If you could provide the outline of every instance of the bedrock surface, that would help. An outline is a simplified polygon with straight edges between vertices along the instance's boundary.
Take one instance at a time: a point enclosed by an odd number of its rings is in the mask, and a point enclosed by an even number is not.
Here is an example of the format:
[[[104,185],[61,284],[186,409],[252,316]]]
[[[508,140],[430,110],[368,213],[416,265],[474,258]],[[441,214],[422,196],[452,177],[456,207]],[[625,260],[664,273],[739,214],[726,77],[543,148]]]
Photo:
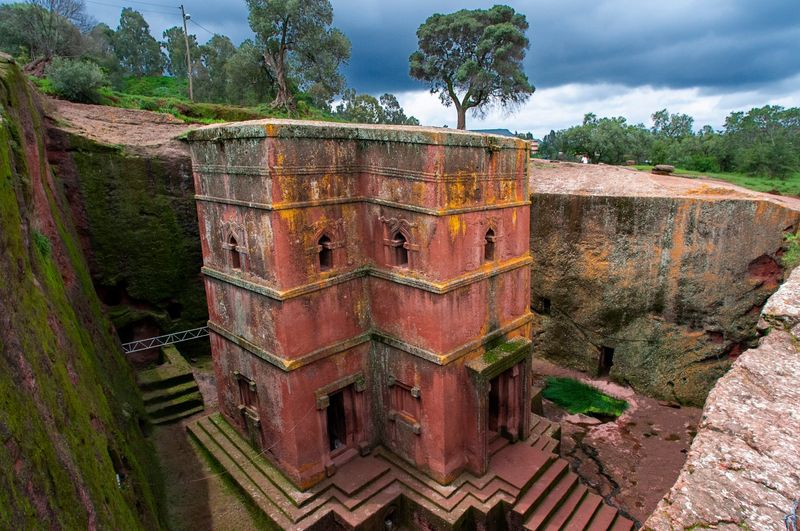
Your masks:
[[[532,201],[531,246],[533,259],[531,284],[533,308],[539,313],[534,328],[535,355],[592,374],[601,369],[601,356],[605,350],[611,378],[652,397],[701,406],[714,383],[743,351],[755,344],[757,323],[761,307],[783,280],[784,272],[781,262],[785,233],[796,231],[799,217],[796,200],[751,192],[721,182],[656,176],[623,168],[539,163],[531,166]]]

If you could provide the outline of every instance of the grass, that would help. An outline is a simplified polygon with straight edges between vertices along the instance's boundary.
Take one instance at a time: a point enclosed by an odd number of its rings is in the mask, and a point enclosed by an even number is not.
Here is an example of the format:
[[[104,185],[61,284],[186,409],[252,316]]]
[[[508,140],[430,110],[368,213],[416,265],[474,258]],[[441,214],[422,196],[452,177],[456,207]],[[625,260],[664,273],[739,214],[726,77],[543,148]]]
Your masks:
[[[617,417],[627,409],[628,405],[626,401],[611,397],[592,387],[572,378],[548,377],[546,381],[546,386],[543,392],[543,396],[569,412],[573,414],[582,414]]]
[[[119,91],[106,87],[100,89],[102,105],[128,109],[145,110],[170,114],[187,123],[208,124],[268,118],[293,118],[329,121],[340,121],[329,112],[313,107],[302,95],[298,95],[295,112],[290,115],[285,111],[272,109],[268,103],[250,107],[216,103],[190,102],[187,95],[186,81],[166,77],[127,78],[123,80],[123,89]],[[29,76],[30,81],[42,92],[51,96],[55,96],[53,85],[49,80]]]
[[[753,176],[741,173],[725,172],[701,172],[679,168],[675,168],[674,175],[689,177],[707,177],[724,181],[752,190],[760,192],[777,192],[782,195],[793,196],[800,196],[800,172],[797,172],[788,177],[783,179],[763,176]],[[648,171],[652,170],[653,166],[645,165],[638,165],[634,167],[639,170]]]

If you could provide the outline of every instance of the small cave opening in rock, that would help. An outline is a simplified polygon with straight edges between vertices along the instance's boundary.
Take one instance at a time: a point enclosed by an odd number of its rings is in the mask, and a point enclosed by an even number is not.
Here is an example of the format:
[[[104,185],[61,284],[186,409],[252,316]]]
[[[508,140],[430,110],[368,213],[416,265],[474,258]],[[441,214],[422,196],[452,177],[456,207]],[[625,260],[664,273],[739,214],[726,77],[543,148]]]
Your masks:
[[[126,484],[130,468],[126,458],[120,455],[115,449],[108,447],[107,451],[115,473],[117,486],[120,488],[124,488]]]
[[[543,315],[550,315],[551,311],[551,301],[549,298],[541,297],[537,297],[531,306],[531,310],[538,314]]]
[[[101,285],[96,286],[96,291],[101,301],[107,306],[116,306],[122,304],[128,299],[127,290],[127,280],[123,280],[111,286]]]
[[[748,274],[749,278],[755,281],[760,281],[766,287],[776,287],[782,279],[783,275],[783,270],[781,266],[775,259],[768,255],[764,254],[750,262],[748,266]]]
[[[614,355],[615,349],[607,346],[601,346],[600,351],[598,370],[598,376],[604,377],[609,375],[612,367],[614,364]]]
[[[172,301],[167,304],[166,308],[167,312],[172,319],[177,319],[181,317],[182,312],[183,308],[182,304],[176,301]]]
[[[154,318],[148,316],[126,324],[117,329],[120,340],[123,344],[162,335],[162,330]],[[126,355],[128,359],[134,366],[141,367],[150,365],[163,363],[160,347],[142,351]]]

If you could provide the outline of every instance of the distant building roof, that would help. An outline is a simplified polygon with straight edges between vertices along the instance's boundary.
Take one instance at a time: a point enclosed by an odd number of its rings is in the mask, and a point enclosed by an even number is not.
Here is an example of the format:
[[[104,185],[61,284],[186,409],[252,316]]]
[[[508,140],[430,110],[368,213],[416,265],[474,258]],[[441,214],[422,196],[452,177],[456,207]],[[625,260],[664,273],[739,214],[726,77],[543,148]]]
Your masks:
[[[492,134],[511,137],[515,137],[516,135],[508,129],[504,129],[488,129],[470,130],[473,132]]]

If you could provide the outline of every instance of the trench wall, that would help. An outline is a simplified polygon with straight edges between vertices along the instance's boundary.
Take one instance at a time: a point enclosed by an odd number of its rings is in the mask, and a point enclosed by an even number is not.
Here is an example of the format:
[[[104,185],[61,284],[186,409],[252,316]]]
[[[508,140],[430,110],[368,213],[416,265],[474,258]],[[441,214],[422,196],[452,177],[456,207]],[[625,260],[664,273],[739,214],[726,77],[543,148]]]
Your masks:
[[[89,261],[91,274],[99,296],[106,306],[123,342],[204,326],[208,318],[205,294],[200,270],[202,263],[194,196],[194,187],[188,146],[177,141],[169,152],[139,150],[101,143],[68,131],[51,121],[47,125],[48,156],[65,189],[82,248]],[[187,355],[208,354],[208,343],[195,341],[184,344],[180,349]]]
[[[534,355],[593,374],[599,370],[602,350],[614,349],[610,377],[648,395],[685,404],[702,405],[714,382],[729,369],[734,359],[756,341],[756,325],[762,306],[783,280],[782,256],[785,233],[797,229],[799,213],[765,200],[676,197],[632,197],[537,193],[532,196],[531,234],[532,268],[531,282],[532,304],[537,316],[534,325]]]
[[[0,53],[0,529],[157,529],[163,526],[159,469],[151,448],[140,429],[143,408],[130,367],[122,356],[118,339],[97,298],[73,223],[63,183],[52,173],[45,146],[44,121],[37,97],[15,63]]]
[[[800,469],[797,464],[800,453],[800,349],[800,269],[795,269],[787,281],[769,300],[764,308],[759,328],[766,334],[757,347],[743,353],[725,376],[721,378],[708,396],[701,423],[677,482],[662,500],[644,527],[657,530],[706,528],[767,530],[784,529],[784,518],[794,513],[800,494]]]

